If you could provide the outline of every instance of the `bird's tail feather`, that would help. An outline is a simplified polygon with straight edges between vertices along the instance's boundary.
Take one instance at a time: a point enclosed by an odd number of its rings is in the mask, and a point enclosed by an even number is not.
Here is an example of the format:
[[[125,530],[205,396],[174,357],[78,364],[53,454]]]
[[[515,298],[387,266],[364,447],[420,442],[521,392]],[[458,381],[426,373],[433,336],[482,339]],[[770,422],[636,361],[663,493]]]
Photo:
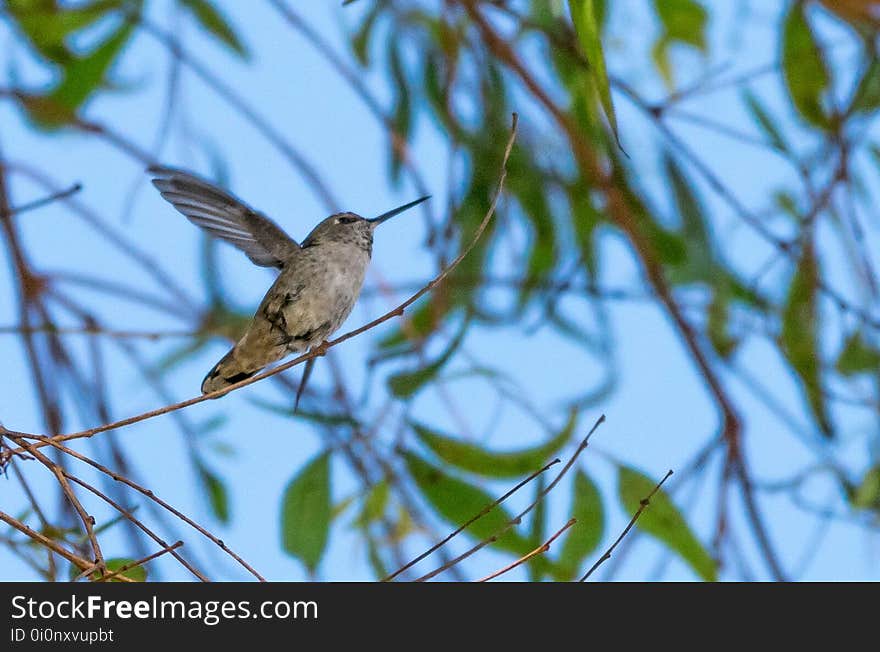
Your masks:
[[[259,367],[254,369],[244,369],[238,359],[234,356],[235,348],[233,348],[216,364],[203,380],[201,387],[202,394],[205,394],[222,389],[236,383],[251,377],[257,373],[260,369]]]

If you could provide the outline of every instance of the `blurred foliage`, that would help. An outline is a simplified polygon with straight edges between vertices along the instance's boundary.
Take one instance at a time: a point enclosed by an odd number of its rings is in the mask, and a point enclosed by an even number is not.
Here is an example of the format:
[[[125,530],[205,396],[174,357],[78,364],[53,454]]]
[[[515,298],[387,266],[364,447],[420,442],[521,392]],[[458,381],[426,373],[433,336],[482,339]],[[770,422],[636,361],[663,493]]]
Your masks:
[[[411,405],[421,393],[464,376],[481,379],[513,403],[504,374],[467,354],[467,336],[475,329],[530,329],[535,322],[579,346],[614,378],[613,334],[603,301],[603,250],[608,239],[624,237],[644,274],[644,291],[660,297],[665,286],[692,328],[694,341],[719,377],[736,370],[742,351],[756,341],[770,346],[791,370],[801,396],[808,437],[838,438],[833,393],[857,386],[868,413],[877,416],[880,361],[876,315],[877,279],[852,214],[843,215],[833,197],[840,187],[876,219],[876,198],[854,161],[871,158],[880,170],[880,144],[862,137],[880,105],[876,4],[857,0],[787,1],[777,26],[781,104],[744,78],[736,89],[745,120],[736,128],[797,171],[801,185],[776,188],[757,220],[735,200],[726,203],[757,231],[786,234],[765,239],[780,276],[764,279],[765,269],[747,271],[721,233],[718,213],[702,194],[729,195],[696,158],[670,138],[657,141],[663,188],[649,192],[642,181],[645,153],[631,161],[617,145],[628,137],[614,104],[627,100],[661,130],[686,95],[680,51],[711,61],[714,5],[703,0],[643,0],[655,24],[646,61],[628,35],[611,50],[624,8],[619,3],[594,0],[444,3],[441,9],[419,1],[360,2],[345,8],[350,64],[383,79],[391,90],[387,109],[389,181],[399,185],[413,180],[405,152],[420,130],[432,124],[446,139],[459,172],[450,193],[450,221],[433,224],[425,245],[440,263],[451,260],[477,229],[495,187],[512,111],[522,115],[521,130],[509,161],[503,221],[494,220],[474,250],[442,285],[373,343],[370,372],[384,371],[387,399]],[[369,407],[342,408],[340,387],[316,389],[295,418],[289,406],[255,399],[254,404],[282,416],[307,420],[331,442],[357,441],[357,452],[344,459],[340,444],[295,471],[281,501],[282,547],[316,573],[336,522],[356,510],[349,522],[361,533],[369,562],[379,578],[395,566],[391,551],[425,527],[401,487],[408,487],[439,523],[455,529],[495,500],[497,486],[483,481],[523,477],[545,465],[578,438],[578,414],[614,388],[573,386],[561,409],[568,422],[556,429],[544,418],[545,441],[517,450],[491,448],[406,411],[393,447],[385,440],[368,444]],[[96,0],[72,5],[51,0],[5,0],[2,14],[53,80],[45,88],[22,86],[6,90],[39,130],[80,126],[90,101],[105,93],[126,91],[112,72],[141,28],[148,1]],[[567,485],[571,516],[579,520],[552,554],[529,563],[530,578],[575,579],[608,534],[610,499],[579,464]],[[702,580],[716,580],[719,567],[668,492],[660,491],[637,526],[674,553]],[[213,337],[238,338],[250,315],[225,299],[209,244],[203,265],[206,302],[195,338],[154,365],[162,374],[194,356]],[[543,504],[533,515],[530,534],[509,527],[514,512],[500,505],[465,529],[473,544],[501,534],[492,547],[518,557],[537,547],[550,528]],[[246,62],[251,48],[231,18],[210,0],[178,0],[179,8],[219,46]],[[332,463],[384,446],[395,451],[403,437],[403,450],[376,459],[377,473],[359,470],[363,486],[334,508],[330,479]],[[630,517],[655,484],[647,475],[616,464],[618,512]],[[839,483],[854,509],[879,513],[880,480],[876,466]],[[196,472],[217,522],[232,519],[226,482],[196,456]],[[655,78],[668,94],[650,102],[613,73],[622,46],[630,64]],[[830,289],[840,282],[822,261],[831,251],[825,237],[840,239],[856,282],[844,301]],[[821,27],[845,28],[860,60],[841,76]],[[566,309],[565,297],[587,299],[593,318],[585,323]],[[714,81],[709,77],[688,89],[696,94]],[[816,231],[825,223],[834,227],[819,239]]]
[[[324,553],[327,542],[331,516],[330,458],[326,452],[305,465],[290,482],[282,498],[281,522],[284,550],[299,559],[311,572],[315,571]]]

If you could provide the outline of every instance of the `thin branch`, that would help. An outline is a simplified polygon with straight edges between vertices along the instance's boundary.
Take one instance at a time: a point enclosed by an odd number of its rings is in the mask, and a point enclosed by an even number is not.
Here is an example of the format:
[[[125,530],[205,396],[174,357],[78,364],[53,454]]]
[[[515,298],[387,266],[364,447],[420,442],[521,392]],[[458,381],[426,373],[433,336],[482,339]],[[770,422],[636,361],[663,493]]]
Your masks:
[[[105,582],[115,578],[125,572],[134,568],[140,567],[144,564],[165,554],[171,552],[184,545],[183,541],[177,541],[172,545],[145,557],[137,561],[125,564],[114,571],[95,580],[97,582]]]
[[[0,520],[6,523],[46,548],[56,553],[74,565],[81,570],[88,570],[93,568],[94,564],[71,552],[54,540],[41,533],[34,530],[25,524],[0,510]]]
[[[68,197],[80,191],[83,187],[79,182],[66,189],[55,192],[48,196],[22,205],[17,207],[13,207],[7,213],[0,209],[0,217],[12,217],[33,210],[37,209],[54,202]]]
[[[652,490],[647,496],[640,501],[639,507],[630,521],[615,541],[593,565],[579,581],[582,582],[589,578],[600,565],[611,558],[612,554],[617,547],[635,525],[641,515],[649,505],[651,499],[660,489],[669,477],[674,473],[670,469],[663,478]]]
[[[444,564],[433,571],[417,578],[417,582],[426,581],[451,568],[488,545],[492,544],[512,528],[521,523],[523,518],[530,512],[552,491],[578,459],[580,455],[588,446],[592,435],[605,420],[604,413],[598,419],[565,465],[551,483],[547,485],[525,509],[506,523],[501,529],[488,538],[482,541],[454,559]]]
[[[106,569],[104,557],[94,530],[95,519],[85,509],[75,494],[69,482],[64,469],[22,438],[17,438],[8,434],[6,430],[0,429],[0,433],[8,436],[20,446],[24,447],[30,454],[54,474],[63,493],[82,521],[85,533],[94,553],[94,562],[97,569],[103,574]]]
[[[220,539],[205,528],[156,495],[153,491],[142,486],[130,479],[114,471],[94,460],[48,437],[45,442],[62,452],[89,465],[120,483],[124,484],[145,496],[189,525],[214,543],[241,565],[260,581],[265,581],[264,577],[233,551]],[[6,435],[13,439],[15,434],[7,430]],[[36,444],[27,449],[37,448]]]
[[[131,512],[95,487],[76,477],[66,472],[68,479],[80,485],[104,501],[123,516],[127,520],[137,527],[159,545],[164,548],[168,548],[168,544],[160,537],[143,523],[140,519],[135,518]],[[210,582],[210,579],[197,569],[185,558],[177,552],[172,550],[171,553],[180,564],[198,578],[201,582]]]
[[[554,534],[542,545],[505,567],[494,572],[487,576],[477,581],[484,582],[492,580],[517,567],[525,563],[532,558],[538,555],[546,553],[550,548],[552,543],[560,536],[571,527],[576,524],[577,519],[572,518],[559,530]]]
[[[79,327],[59,327],[52,324],[30,326],[22,325],[0,325],[0,334],[20,335],[26,333],[49,333],[57,335],[78,335],[107,337],[114,339],[143,339],[153,341],[169,338],[188,338],[201,337],[209,334],[203,331],[184,330],[150,331],[122,330],[115,330],[103,328],[96,325]]]
[[[382,580],[384,582],[392,580],[428,556],[442,547],[452,539],[504,501],[547,470],[554,465],[561,461],[558,459],[554,459],[542,468],[534,472],[498,499],[485,507],[478,513],[455,530],[442,540]]]

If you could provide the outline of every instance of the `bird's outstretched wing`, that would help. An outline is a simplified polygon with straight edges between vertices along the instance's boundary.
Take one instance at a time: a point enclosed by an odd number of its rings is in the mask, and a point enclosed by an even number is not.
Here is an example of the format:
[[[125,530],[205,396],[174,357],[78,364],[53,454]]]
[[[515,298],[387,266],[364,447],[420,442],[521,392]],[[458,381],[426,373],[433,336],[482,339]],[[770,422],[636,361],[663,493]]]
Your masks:
[[[153,177],[152,182],[164,198],[192,222],[212,235],[232,244],[245,253],[255,264],[265,267],[282,267],[299,245],[269,218],[255,211],[226,191],[186,171],[162,166],[150,166],[147,171]]]

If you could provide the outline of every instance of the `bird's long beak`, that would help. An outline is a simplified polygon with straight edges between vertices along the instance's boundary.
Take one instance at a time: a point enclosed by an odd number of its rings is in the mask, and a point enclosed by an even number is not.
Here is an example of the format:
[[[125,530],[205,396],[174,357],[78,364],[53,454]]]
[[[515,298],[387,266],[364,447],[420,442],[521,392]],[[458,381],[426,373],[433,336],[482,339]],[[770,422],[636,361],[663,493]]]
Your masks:
[[[373,225],[373,228],[393,217],[417,205],[430,198],[432,196],[428,195],[420,198],[382,214],[377,217],[367,220],[369,222]]]

